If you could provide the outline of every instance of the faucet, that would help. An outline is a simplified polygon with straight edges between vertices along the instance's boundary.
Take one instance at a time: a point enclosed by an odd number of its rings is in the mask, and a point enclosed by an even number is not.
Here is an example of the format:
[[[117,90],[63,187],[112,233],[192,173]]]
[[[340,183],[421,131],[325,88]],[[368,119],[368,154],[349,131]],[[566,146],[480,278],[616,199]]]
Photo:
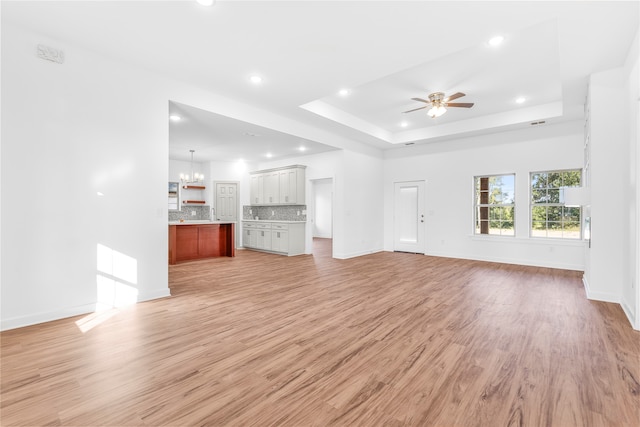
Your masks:
[[[210,218],[211,221],[214,221],[215,219],[215,208],[213,207],[211,207]]]

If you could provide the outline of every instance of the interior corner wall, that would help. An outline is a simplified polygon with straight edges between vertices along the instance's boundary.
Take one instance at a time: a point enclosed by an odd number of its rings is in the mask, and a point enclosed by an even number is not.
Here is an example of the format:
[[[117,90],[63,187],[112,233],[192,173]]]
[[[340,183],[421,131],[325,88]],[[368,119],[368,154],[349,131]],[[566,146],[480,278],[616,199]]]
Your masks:
[[[629,243],[629,222],[627,217],[629,210],[628,190],[629,186],[629,136],[628,101],[626,91],[626,78],[623,67],[591,75],[589,85],[590,112],[591,170],[591,246],[588,251],[589,275],[585,275],[585,285],[588,298],[597,300],[621,303],[623,290],[629,282],[629,260],[627,254]]]
[[[640,131],[640,68],[639,64],[640,38],[640,32],[638,32],[631,47],[624,67],[625,81],[625,87],[623,91],[626,95],[628,126],[628,148],[629,176],[627,193],[625,198],[628,202],[628,231],[629,240],[626,252],[628,261],[628,281],[622,285],[622,298],[621,305],[634,328],[640,331],[640,292],[638,288],[640,281],[640,146]]]
[[[113,303],[119,291],[126,289],[137,296],[138,301],[168,296],[166,223],[167,219],[166,184],[168,161],[168,99],[158,89],[163,83],[147,73],[115,63],[92,53],[15,26],[2,21],[2,152],[1,163],[2,225],[1,329],[8,329],[93,311],[100,305]],[[35,56],[35,46],[41,43],[62,49],[66,55],[63,65],[43,60]],[[128,267],[126,274],[120,272],[123,262]]]
[[[562,169],[582,168],[583,158],[583,125],[582,120],[487,135],[425,144],[388,152],[384,170],[384,197],[385,201],[384,220],[384,249],[391,252],[394,248],[393,235],[394,182],[426,180],[425,227],[426,251],[427,255],[579,270],[584,269],[584,241],[529,238],[529,172]],[[473,236],[473,180],[475,176],[516,173],[516,201],[515,220],[516,236]]]
[[[342,247],[334,250],[334,258],[345,259],[382,251],[383,247],[384,212],[384,199],[382,195],[383,183],[383,158],[345,150],[344,155],[344,179],[342,183],[344,202],[342,214],[344,243]]]

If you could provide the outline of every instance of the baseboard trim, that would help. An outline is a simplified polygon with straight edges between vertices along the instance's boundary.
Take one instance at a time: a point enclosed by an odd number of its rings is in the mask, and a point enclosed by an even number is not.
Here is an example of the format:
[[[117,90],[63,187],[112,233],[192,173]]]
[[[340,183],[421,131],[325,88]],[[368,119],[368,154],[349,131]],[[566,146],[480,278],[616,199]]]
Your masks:
[[[528,266],[548,268],[577,271],[584,271],[584,265],[580,265],[563,263],[556,263],[550,262],[540,263],[532,262],[528,260],[497,257],[482,257],[466,255],[440,253],[431,251],[426,253],[425,255],[429,256],[459,259],[463,259],[477,261],[491,262],[507,264]]]
[[[366,255],[375,254],[373,253],[383,252],[383,249],[375,249],[377,250],[373,250],[358,252],[349,253],[345,254],[339,253],[334,253],[333,258],[338,259],[347,259],[354,258]]]
[[[640,326],[636,321],[636,317],[634,316],[634,312],[631,308],[627,303],[626,301],[622,301],[620,304],[625,314],[633,329],[638,330],[640,330]]]
[[[45,312],[0,320],[0,331],[3,331],[25,327],[47,322],[59,320],[71,317],[97,312],[97,303],[92,303],[73,307],[69,307],[49,312]],[[169,288],[161,290],[146,293],[139,295],[137,303],[163,298],[171,296]]]
[[[139,295],[138,298],[138,303],[162,298],[169,297],[171,296],[170,290],[171,289],[167,288],[166,289],[158,290],[151,292],[147,292]]]
[[[591,290],[587,278],[583,275],[582,279],[585,290],[586,295],[589,300],[592,300],[604,302],[616,303],[620,304],[620,299],[618,295],[605,292],[596,292]]]

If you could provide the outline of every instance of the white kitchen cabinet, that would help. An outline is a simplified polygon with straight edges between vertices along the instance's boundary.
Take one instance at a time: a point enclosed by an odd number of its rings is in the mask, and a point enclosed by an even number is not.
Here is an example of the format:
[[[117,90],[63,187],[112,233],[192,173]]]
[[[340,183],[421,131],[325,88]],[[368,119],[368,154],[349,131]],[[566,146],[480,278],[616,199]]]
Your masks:
[[[254,223],[243,223],[243,247],[249,247],[253,248],[257,247],[257,241],[258,231]]]
[[[279,222],[247,221],[243,221],[243,246],[248,249],[254,249],[289,256],[304,254],[305,248],[305,222],[291,222],[283,223]]]
[[[264,173],[264,198],[263,200],[265,204],[278,204],[280,199],[280,195],[279,174],[277,171],[270,172]]]
[[[280,200],[280,204],[305,204],[305,169],[298,167],[294,167],[284,170],[279,171]]]
[[[258,224],[256,228],[257,242],[255,248],[268,251],[272,250],[272,239],[271,224],[264,223],[262,224]]]
[[[288,225],[273,224],[272,227],[272,250],[275,252],[280,252],[289,253],[289,242]]]
[[[253,172],[251,174],[250,201],[251,205],[305,205],[305,166],[297,165],[286,167]]]
[[[252,205],[258,205],[264,203],[264,174],[256,174],[251,176],[250,181],[251,182],[250,187],[250,200]]]

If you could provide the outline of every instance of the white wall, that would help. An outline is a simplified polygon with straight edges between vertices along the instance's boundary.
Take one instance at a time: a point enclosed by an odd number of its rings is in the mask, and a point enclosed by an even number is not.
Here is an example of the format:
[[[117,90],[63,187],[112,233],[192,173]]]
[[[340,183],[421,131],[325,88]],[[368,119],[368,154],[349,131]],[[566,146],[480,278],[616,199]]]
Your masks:
[[[334,214],[334,218],[338,215],[342,215],[344,227],[341,231],[345,237],[341,246],[334,245],[334,257],[343,259],[383,251],[384,207],[384,200],[382,196],[383,182],[383,159],[368,155],[345,150],[343,190],[344,203],[343,208],[338,214]],[[340,232],[334,225],[334,238]]]
[[[640,282],[640,211],[639,207],[640,189],[640,142],[639,138],[640,116],[640,67],[639,63],[640,33],[637,33],[628,55],[624,68],[625,79],[626,107],[628,123],[628,150],[629,174],[628,187],[625,198],[628,202],[628,220],[629,238],[627,250],[627,259],[628,281],[622,285],[622,299],[621,304],[635,329],[640,330],[640,290],[638,286]]]
[[[167,282],[166,184],[168,160],[168,100],[158,89],[163,83],[152,76],[54,40],[21,30],[3,21],[2,28],[2,265],[2,330],[92,311],[107,298],[97,291],[109,280],[116,290],[128,289],[137,294],[137,301],[169,296]],[[35,57],[35,47],[39,42],[65,50],[65,64],[48,62]]]
[[[628,103],[624,82],[626,81],[623,68],[619,68],[594,74],[590,77],[591,167],[591,247],[587,255],[590,264],[585,277],[585,285],[588,298],[620,303],[624,286],[629,282],[627,250],[629,245],[628,212],[629,151],[628,120],[626,110]]]
[[[384,248],[389,251],[393,250],[393,196],[394,182],[421,180],[426,180],[426,254],[430,255],[582,270],[584,265],[583,242],[529,238],[529,172],[536,171],[581,168],[583,155],[583,123],[579,121],[469,138],[439,142],[415,146],[409,149],[388,151],[384,169],[384,233]],[[473,236],[473,178],[478,175],[516,173],[516,237]]]
[[[619,302],[633,327],[640,330],[640,293],[638,286],[640,279],[640,213],[638,203],[640,196],[640,150],[639,143],[640,111],[640,75],[638,53],[640,42],[637,33],[626,60],[624,66],[590,75],[589,89],[590,101],[592,182],[591,189],[592,244],[586,255],[585,286],[588,298],[605,301]]]

